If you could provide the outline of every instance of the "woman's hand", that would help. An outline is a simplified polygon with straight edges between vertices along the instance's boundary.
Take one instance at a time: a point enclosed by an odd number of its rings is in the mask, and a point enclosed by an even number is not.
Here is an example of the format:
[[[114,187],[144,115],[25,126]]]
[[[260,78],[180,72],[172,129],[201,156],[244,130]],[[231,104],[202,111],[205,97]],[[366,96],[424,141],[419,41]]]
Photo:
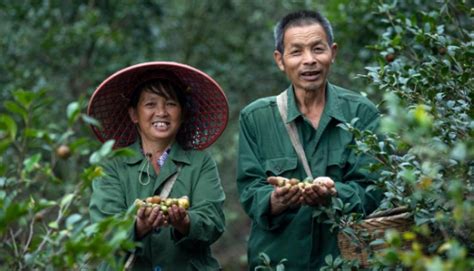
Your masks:
[[[164,215],[159,206],[153,207],[151,211],[147,217],[147,211],[146,209],[151,207],[146,207],[142,206],[144,207],[140,207],[137,213],[135,229],[137,238],[140,239],[144,237],[147,233],[153,229],[169,225],[168,224],[168,220],[166,215]]]
[[[168,209],[168,216],[170,225],[174,227],[180,233],[185,236],[189,233],[190,225],[190,221],[189,216],[186,210],[185,209],[174,204]]]

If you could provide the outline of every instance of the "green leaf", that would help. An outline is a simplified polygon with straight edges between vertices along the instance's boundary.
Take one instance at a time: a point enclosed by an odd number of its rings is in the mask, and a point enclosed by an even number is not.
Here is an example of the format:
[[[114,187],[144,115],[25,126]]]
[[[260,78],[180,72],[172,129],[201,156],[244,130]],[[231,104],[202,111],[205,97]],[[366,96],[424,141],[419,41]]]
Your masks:
[[[285,269],[285,268],[284,264],[280,263],[276,266],[276,271],[284,271]]]
[[[451,157],[456,160],[460,161],[464,161],[462,160],[466,159],[467,153],[467,149],[465,144],[461,142],[461,143],[456,144],[454,148],[452,149],[451,153]]]
[[[28,115],[28,113],[26,110],[16,103],[12,101],[5,101],[4,104],[5,108],[12,113],[19,115],[23,120],[26,120]]]
[[[333,264],[333,258],[331,254],[328,254],[325,258],[325,263],[330,266],[334,265]]]
[[[5,130],[8,136],[9,136],[10,140],[15,140],[18,128],[16,122],[9,116],[5,114],[0,114],[0,131]]]
[[[74,224],[78,222],[82,219],[82,216],[78,214],[71,214],[66,220],[66,226],[68,229],[72,229]]]
[[[39,167],[39,162],[41,159],[41,155],[42,154],[38,153],[25,160],[23,163],[26,172],[30,172],[34,169]]]
[[[96,164],[100,162],[101,160],[112,152],[112,149],[115,142],[114,140],[109,140],[103,144],[99,150],[95,152],[90,156],[89,161],[92,164]]]
[[[5,139],[4,140],[0,140],[0,154],[4,153],[5,152],[7,148],[11,146],[11,140]]]
[[[58,222],[54,221],[52,223],[51,221],[48,225],[50,228],[58,230],[56,229],[60,229],[59,228]]]
[[[80,106],[78,102],[71,102],[67,107],[67,111],[68,125],[70,126],[77,121],[77,120],[80,115]]]
[[[115,142],[115,140],[108,140],[108,141],[104,143],[99,151],[102,156],[104,157],[108,155],[112,152],[113,146]]]
[[[73,199],[75,195],[72,193],[65,195],[62,199],[60,203],[60,207],[62,208],[70,203]]]
[[[32,103],[35,99],[39,98],[40,95],[37,94],[31,91],[28,91],[20,90],[13,93],[16,101],[22,106],[25,108],[29,108]]]
[[[376,239],[368,244],[371,246],[376,246],[385,244],[385,243],[384,239]]]
[[[81,119],[87,124],[95,126],[100,128],[101,126],[100,122],[93,118],[87,115],[83,114],[81,114]]]
[[[24,256],[24,260],[26,265],[28,266],[32,266],[34,263],[34,261],[36,257],[36,253],[26,253]]]
[[[344,205],[341,199],[339,198],[333,197],[332,199],[333,207],[336,211],[337,210],[341,211],[342,210]]]
[[[259,254],[259,258],[265,263],[263,264],[270,265],[271,261],[269,257],[266,253],[262,252]]]

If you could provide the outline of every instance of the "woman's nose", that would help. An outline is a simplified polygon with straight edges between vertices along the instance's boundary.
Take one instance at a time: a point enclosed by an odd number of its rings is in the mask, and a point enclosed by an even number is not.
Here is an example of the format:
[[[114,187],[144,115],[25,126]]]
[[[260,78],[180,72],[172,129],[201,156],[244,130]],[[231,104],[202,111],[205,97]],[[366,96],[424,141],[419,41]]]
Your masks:
[[[158,104],[156,108],[155,113],[158,116],[167,116],[168,114],[168,112],[165,104]]]

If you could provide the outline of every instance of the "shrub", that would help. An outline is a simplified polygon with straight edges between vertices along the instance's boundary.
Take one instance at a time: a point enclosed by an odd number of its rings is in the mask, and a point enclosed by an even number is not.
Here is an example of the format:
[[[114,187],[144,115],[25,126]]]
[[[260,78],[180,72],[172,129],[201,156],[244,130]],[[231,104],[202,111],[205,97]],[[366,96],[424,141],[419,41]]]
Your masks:
[[[428,9],[421,8],[416,10],[411,7],[420,1],[396,1],[392,4],[379,4],[378,14],[382,16],[387,28],[380,41],[371,48],[379,52],[379,64],[369,68],[366,77],[377,90],[385,93],[383,102],[380,107],[384,114],[380,130],[383,138],[369,132],[356,130],[351,123],[342,126],[355,134],[357,151],[372,155],[377,161],[370,169],[380,171],[381,177],[371,189],[377,188],[382,190],[385,196],[380,206],[380,210],[407,205],[414,215],[415,225],[411,231],[403,234],[391,231],[385,233],[385,243],[389,245],[387,249],[377,252],[372,262],[375,267],[400,266],[417,270],[431,269],[436,270],[466,270],[474,268],[474,190],[473,183],[474,167],[473,112],[472,103],[474,49],[472,23],[472,12],[464,1],[440,1],[427,3]],[[411,245],[406,250],[407,241]]]
[[[3,107],[8,113],[0,114],[0,219],[0,236],[2,240],[0,247],[0,260],[3,268],[10,270],[81,270],[94,267],[98,262],[105,260],[120,269],[121,263],[116,260],[116,256],[125,252],[132,245],[127,236],[133,220],[131,211],[123,216],[112,217],[96,224],[90,224],[88,216],[88,198],[83,196],[90,194],[90,182],[102,174],[102,168],[96,165],[101,158],[121,154],[111,150],[111,142],[107,142],[100,148],[85,137],[79,137],[80,129],[86,123],[97,124],[81,112],[85,105],[82,101],[69,103],[64,124],[51,123],[47,112],[53,101],[48,98],[45,90],[37,92],[18,90],[12,93],[12,99],[3,102]]]

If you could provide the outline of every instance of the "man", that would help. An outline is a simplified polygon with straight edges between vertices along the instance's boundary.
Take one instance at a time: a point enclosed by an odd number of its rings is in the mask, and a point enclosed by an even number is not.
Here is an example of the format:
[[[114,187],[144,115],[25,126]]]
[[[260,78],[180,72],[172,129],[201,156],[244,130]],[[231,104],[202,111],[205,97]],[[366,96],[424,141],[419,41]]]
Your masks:
[[[359,119],[354,125],[361,130],[376,130],[379,114],[376,108],[370,101],[354,92],[330,84],[327,80],[331,65],[336,57],[337,48],[329,21],[318,12],[304,11],[288,14],[275,27],[275,45],[274,58],[279,69],[285,73],[292,84],[283,94],[288,100],[283,103],[288,113],[283,122],[275,96],[259,99],[241,110],[237,184],[241,203],[252,222],[248,246],[249,270],[263,264],[258,255],[263,252],[269,256],[273,265],[286,258],[285,270],[316,270],[325,265],[324,258],[328,255],[338,257],[337,234],[330,231],[330,225],[321,223],[316,209],[323,204],[328,204],[333,196],[339,197],[344,203],[349,203],[352,211],[368,214],[378,205],[378,194],[364,191],[372,179],[364,166],[369,163],[369,158],[357,155],[349,146],[354,143],[352,134],[340,128],[338,124],[351,122],[355,117]],[[294,124],[309,166],[308,174],[291,141],[285,125]],[[303,188],[299,186],[279,186],[282,177],[303,180],[308,176],[313,176],[314,185]]]

